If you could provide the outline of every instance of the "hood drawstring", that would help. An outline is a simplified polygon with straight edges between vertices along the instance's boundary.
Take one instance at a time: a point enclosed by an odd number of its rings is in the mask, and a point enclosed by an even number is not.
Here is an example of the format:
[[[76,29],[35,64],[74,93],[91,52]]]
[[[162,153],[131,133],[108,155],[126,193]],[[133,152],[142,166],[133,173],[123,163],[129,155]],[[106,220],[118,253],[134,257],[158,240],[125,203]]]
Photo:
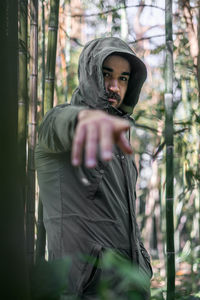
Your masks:
[[[126,114],[124,117],[125,118],[130,122],[132,126],[135,125],[135,121],[134,118],[130,117],[131,116]],[[128,131],[128,136],[129,142],[130,144],[131,134],[131,127]]]

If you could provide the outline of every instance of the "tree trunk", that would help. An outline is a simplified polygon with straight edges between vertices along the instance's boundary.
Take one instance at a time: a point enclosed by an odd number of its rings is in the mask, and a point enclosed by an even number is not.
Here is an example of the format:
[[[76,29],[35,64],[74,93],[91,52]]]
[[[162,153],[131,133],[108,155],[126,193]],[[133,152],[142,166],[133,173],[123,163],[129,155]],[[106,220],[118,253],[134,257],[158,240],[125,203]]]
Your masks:
[[[174,181],[173,160],[173,50],[172,27],[172,0],[166,0],[165,5],[165,13],[166,45],[166,64],[165,87],[165,130],[166,152],[166,241],[167,263],[167,300],[173,300],[175,296],[175,262],[174,239],[174,227],[173,214],[174,192],[173,179]]]
[[[31,59],[30,64],[30,92],[29,115],[29,121],[28,152],[28,186],[27,205],[26,209],[27,221],[27,228],[26,232],[28,263],[30,267],[34,262],[34,238],[35,214],[35,177],[34,154],[34,150],[36,142],[36,127],[37,105],[37,87],[38,65],[38,0],[31,0],[30,5],[30,13],[31,21],[30,36],[30,55]]]
[[[18,105],[17,84],[18,80],[17,76],[18,64],[18,1],[8,0],[0,2],[0,42],[1,46],[0,53],[0,62],[1,70],[0,81],[1,85],[0,92],[1,103],[0,116],[0,127],[1,145],[0,149],[1,163],[1,176],[0,180],[1,200],[0,219],[1,241],[0,253],[1,261],[1,299],[29,300],[28,285],[28,279],[26,266],[24,224],[24,209],[23,200],[20,196],[20,191],[18,169],[18,141],[17,137],[18,127]]]

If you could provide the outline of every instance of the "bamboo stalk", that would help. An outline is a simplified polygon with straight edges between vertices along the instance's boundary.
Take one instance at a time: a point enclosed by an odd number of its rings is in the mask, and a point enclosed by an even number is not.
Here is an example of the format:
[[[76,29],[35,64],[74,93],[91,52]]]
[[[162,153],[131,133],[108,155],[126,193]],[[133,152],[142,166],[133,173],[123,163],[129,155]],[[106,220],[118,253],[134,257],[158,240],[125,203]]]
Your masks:
[[[44,0],[42,0],[42,115],[44,115],[44,102],[45,86],[45,9]]]
[[[31,21],[30,28],[30,55],[31,59],[30,64],[30,92],[29,115],[29,121],[28,152],[28,189],[26,213],[27,213],[27,227],[26,234],[28,263],[30,267],[34,262],[34,242],[35,210],[35,177],[34,154],[34,150],[36,142],[36,127],[37,105],[37,89],[38,67],[38,0],[31,0],[30,5],[30,13]]]
[[[0,254],[1,258],[1,299],[29,300],[28,285],[28,279],[26,269],[24,230],[24,210],[22,198],[20,192],[18,169],[18,95],[17,87],[18,83],[18,1],[7,0],[1,2],[0,17],[0,38],[1,50],[0,61],[1,71],[0,80],[1,84],[0,93],[1,102],[0,117],[0,127],[1,145],[0,149],[1,163],[1,178],[0,182],[1,198],[0,220],[1,240]]]
[[[58,27],[59,5],[59,0],[51,0],[50,5],[50,13],[48,33],[48,42],[47,57],[47,61],[45,69],[46,77],[45,75],[44,104],[44,114],[53,107],[54,90],[55,72],[56,53],[57,45],[57,31]],[[40,260],[40,259],[44,258],[45,254],[45,231],[43,221],[43,208],[42,204],[41,199],[39,199],[38,214],[38,234],[36,248],[36,261]]]
[[[48,31],[48,37],[47,58],[46,68],[45,85],[45,92],[44,109],[44,113],[45,113],[50,109],[53,107],[54,90],[55,74],[56,51],[57,47],[57,33],[58,27],[59,5],[59,0],[51,0],[50,3],[50,15]]]
[[[26,186],[26,147],[27,125],[27,105],[28,101],[27,88],[27,0],[20,0],[19,3],[19,61],[19,65],[18,88],[18,134],[19,154],[20,152],[19,159],[19,173],[22,191],[22,195],[24,204],[25,206],[26,198],[26,192],[25,194]]]
[[[126,40],[128,35],[128,23],[126,14],[126,10],[125,5],[126,7],[126,2],[125,0],[121,1],[124,3],[122,4],[121,5],[121,27],[120,25],[121,29],[121,39]]]
[[[173,183],[174,179],[173,160],[173,50],[172,27],[172,0],[166,0],[165,5],[165,19],[166,41],[166,64],[165,87],[165,130],[166,152],[166,212],[166,237],[167,271],[167,300],[173,300],[175,296],[175,261],[174,238],[174,219],[173,215],[174,193],[174,188]]]
[[[198,88],[198,94],[199,106],[200,104],[200,0],[198,0],[198,7],[199,5],[198,12],[198,50],[197,67],[197,72]],[[200,174],[200,140],[199,138],[198,147],[198,174]],[[199,241],[200,239],[200,217],[199,219]],[[198,191],[199,197],[199,202],[200,200],[200,186],[199,189],[199,193]],[[199,217],[200,215],[200,202],[199,204]]]
[[[45,258],[46,237],[46,233],[43,221],[43,208],[41,200],[39,195],[38,210],[37,229],[36,251],[36,263]],[[45,84],[45,11],[44,0],[42,0],[42,117],[44,114],[44,102]]]

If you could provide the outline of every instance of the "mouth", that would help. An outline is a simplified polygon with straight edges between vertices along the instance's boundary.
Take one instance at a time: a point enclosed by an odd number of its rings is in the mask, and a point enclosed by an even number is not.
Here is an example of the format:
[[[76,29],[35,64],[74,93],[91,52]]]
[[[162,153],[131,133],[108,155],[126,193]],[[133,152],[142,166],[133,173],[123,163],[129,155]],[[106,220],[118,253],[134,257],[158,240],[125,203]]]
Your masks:
[[[115,104],[113,103],[118,103],[118,101],[116,99],[112,98],[108,98],[108,100],[109,102]]]
[[[107,94],[107,98],[110,103],[113,104],[119,104],[121,99],[120,96],[116,93],[112,92],[108,92]]]

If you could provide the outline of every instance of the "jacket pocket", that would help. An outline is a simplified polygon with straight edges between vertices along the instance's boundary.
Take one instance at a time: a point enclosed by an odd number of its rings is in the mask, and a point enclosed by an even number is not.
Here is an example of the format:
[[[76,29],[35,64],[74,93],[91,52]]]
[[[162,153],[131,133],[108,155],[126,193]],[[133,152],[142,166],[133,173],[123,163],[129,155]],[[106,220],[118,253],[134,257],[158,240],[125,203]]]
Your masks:
[[[96,291],[100,280],[101,270],[100,265],[100,261],[102,257],[102,246],[100,245],[94,245],[90,252],[89,256],[85,258],[86,261],[83,267],[78,285],[77,293],[79,297],[89,290],[91,294],[94,291]]]
[[[148,254],[145,250],[141,249],[138,253],[138,259],[139,267],[142,272],[146,272],[144,273],[151,279],[153,275],[153,271],[151,265],[150,258]]]

